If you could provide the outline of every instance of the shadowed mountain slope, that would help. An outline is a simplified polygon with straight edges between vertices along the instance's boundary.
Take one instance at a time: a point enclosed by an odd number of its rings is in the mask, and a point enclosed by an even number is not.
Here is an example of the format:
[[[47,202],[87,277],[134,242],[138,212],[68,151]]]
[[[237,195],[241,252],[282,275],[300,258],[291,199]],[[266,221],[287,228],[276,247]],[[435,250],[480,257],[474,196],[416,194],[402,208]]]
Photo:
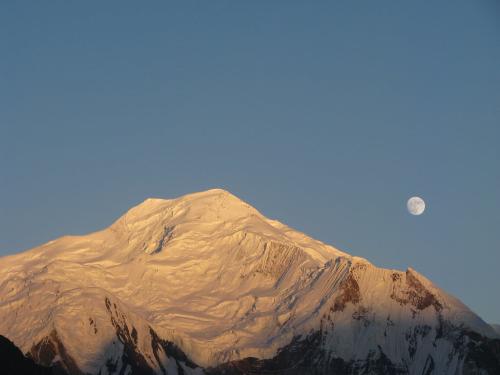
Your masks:
[[[22,352],[9,340],[1,335],[0,337],[0,373],[4,375],[65,375],[65,372],[57,370],[59,369],[45,367],[38,365],[31,359],[24,356]]]

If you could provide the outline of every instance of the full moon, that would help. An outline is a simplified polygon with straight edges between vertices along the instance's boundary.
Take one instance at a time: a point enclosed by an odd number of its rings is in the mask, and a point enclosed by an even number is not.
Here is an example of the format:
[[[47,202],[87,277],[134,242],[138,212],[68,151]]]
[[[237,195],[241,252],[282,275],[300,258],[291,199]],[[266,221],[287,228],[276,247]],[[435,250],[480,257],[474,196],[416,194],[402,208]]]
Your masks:
[[[424,211],[426,206],[424,200],[419,197],[415,196],[410,198],[407,202],[407,208],[410,214],[415,215],[421,215]]]

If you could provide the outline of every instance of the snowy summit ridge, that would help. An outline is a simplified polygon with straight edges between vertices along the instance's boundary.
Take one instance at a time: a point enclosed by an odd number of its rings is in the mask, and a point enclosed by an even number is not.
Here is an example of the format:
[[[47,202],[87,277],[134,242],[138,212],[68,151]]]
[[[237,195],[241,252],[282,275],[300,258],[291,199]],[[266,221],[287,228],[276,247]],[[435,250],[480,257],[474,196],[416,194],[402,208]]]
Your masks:
[[[364,259],[351,256],[274,220],[268,219],[251,206],[224,190],[214,189],[173,199],[148,199],[128,211],[108,228],[85,236],[63,237],[21,254],[0,258],[0,335],[6,336],[37,362],[46,365],[56,365],[71,374],[158,373],[243,373],[260,368],[314,368],[318,371],[359,371],[390,368],[399,373],[458,373],[479,367],[476,353],[468,344],[495,345],[497,333],[464,305],[412,269],[403,272],[378,268]],[[285,360],[287,351],[296,352],[303,350],[300,364],[292,356]],[[251,357],[261,359],[257,362],[247,361]]]

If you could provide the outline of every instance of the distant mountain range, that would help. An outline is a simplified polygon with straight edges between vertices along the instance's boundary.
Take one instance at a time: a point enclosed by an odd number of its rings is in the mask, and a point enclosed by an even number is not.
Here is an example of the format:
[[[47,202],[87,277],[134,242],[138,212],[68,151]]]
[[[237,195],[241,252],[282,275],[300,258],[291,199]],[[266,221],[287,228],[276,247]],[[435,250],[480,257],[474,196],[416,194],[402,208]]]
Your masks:
[[[170,200],[149,199],[130,210],[107,229],[87,235],[63,237],[23,253],[0,258],[0,334],[12,340],[27,357],[22,359],[9,342],[2,338],[0,374],[11,358],[17,358],[18,366],[32,366],[32,373],[89,374],[416,374],[500,374],[500,336],[498,327],[490,326],[463,304],[411,268],[403,272],[375,267],[367,260],[347,254],[264,216],[251,206],[224,190],[215,189]]]

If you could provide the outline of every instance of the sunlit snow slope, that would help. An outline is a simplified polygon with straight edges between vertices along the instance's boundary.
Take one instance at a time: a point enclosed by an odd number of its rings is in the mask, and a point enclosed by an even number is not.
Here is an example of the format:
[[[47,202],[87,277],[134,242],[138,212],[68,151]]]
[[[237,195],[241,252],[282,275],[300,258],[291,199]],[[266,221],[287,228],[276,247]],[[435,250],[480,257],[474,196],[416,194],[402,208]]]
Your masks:
[[[107,229],[84,236],[63,237],[21,254],[0,258],[0,335],[6,336],[36,361],[44,365],[56,364],[70,374],[156,373],[160,374],[205,373],[260,373],[270,367],[279,372],[303,374],[313,368],[316,373],[361,373],[366,370],[382,373],[387,367],[396,373],[427,374],[458,374],[477,369],[488,372],[490,368],[481,365],[483,352],[491,353],[492,366],[500,359],[495,356],[496,334],[493,329],[459,301],[443,291],[412,269],[403,272],[377,268],[364,259],[353,257],[264,216],[252,207],[224,190],[215,189],[170,200],[149,199],[130,210]],[[300,358],[284,357],[292,349],[301,353]]]

